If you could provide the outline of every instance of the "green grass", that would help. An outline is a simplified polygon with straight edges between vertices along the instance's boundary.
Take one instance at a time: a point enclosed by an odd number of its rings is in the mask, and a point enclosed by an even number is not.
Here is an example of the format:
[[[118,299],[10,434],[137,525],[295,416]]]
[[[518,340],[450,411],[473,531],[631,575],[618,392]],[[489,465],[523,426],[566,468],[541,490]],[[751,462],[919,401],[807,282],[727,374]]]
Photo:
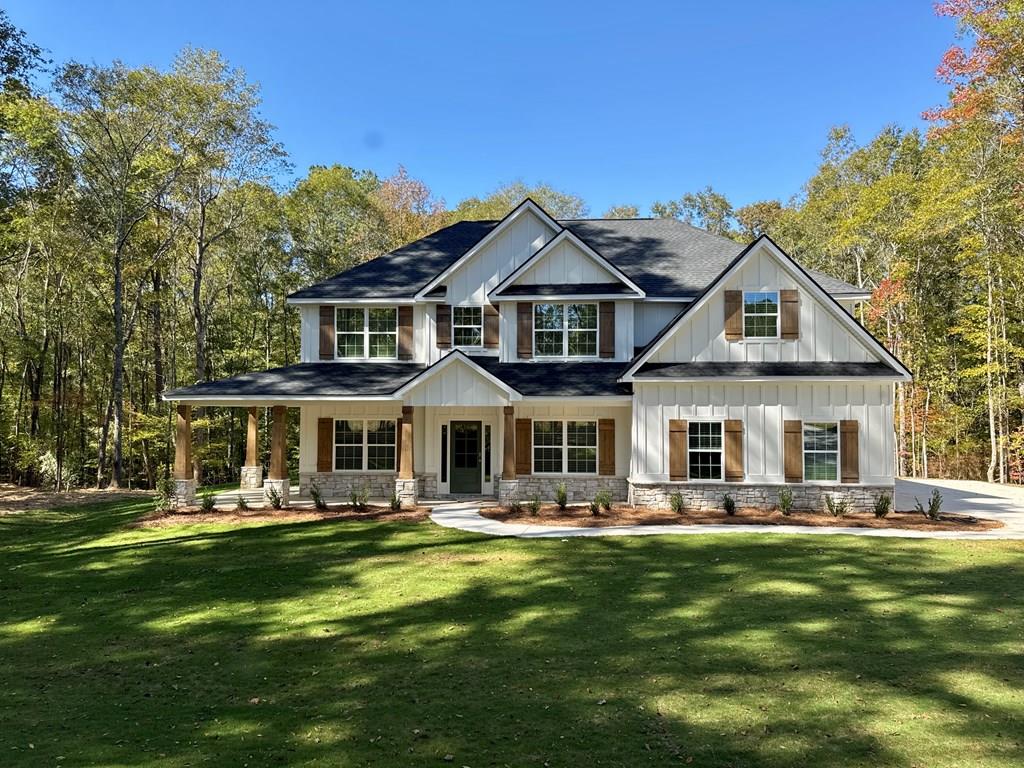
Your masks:
[[[125,526],[148,505],[136,502],[0,518],[0,764],[54,766],[416,765],[497,766],[1019,766],[1024,750],[1024,547],[1020,543],[908,541],[848,537],[700,536],[543,540],[489,539],[421,523],[337,523],[137,530]]]

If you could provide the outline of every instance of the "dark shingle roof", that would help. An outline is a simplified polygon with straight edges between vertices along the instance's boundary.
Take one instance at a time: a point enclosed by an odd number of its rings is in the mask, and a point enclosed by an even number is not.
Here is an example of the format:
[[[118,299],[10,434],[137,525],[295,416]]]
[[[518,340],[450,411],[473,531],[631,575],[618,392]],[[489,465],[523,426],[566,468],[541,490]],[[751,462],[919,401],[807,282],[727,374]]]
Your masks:
[[[434,277],[460,258],[496,225],[497,221],[463,221],[446,227],[398,249],[336,275],[326,280],[295,292],[288,297],[296,299],[369,298],[411,298]]]
[[[369,362],[359,363],[314,362],[291,365],[178,388],[165,392],[163,396],[165,400],[175,400],[184,397],[264,397],[268,399],[317,396],[374,396],[389,395],[406,381],[424,369],[422,364]]]
[[[883,362],[814,362],[796,363],[776,362],[754,363],[730,362],[691,362],[687,363],[645,363],[634,375],[634,379],[663,379],[709,377],[728,377],[732,378],[792,376],[813,378],[818,377],[855,377],[886,376],[899,377],[899,373],[888,364]]]
[[[546,284],[527,284],[511,285],[495,293],[500,296],[530,296],[537,295],[541,296],[570,295],[603,295],[640,296],[637,292],[622,282],[615,283],[587,283],[552,285]]]
[[[657,219],[609,219],[567,220],[560,222],[620,270],[651,297],[688,297],[700,293],[744,249],[744,245],[677,220]],[[292,294],[294,299],[411,298],[437,275],[454,263],[497,225],[498,221],[463,221],[444,228],[415,242]],[[813,270],[807,270],[824,290],[834,295],[864,292],[850,284]]]
[[[533,397],[567,397],[621,395],[629,395],[632,391],[629,385],[616,382],[625,369],[623,363],[593,362],[500,363],[497,357],[471,356],[473,362],[523,395]]]

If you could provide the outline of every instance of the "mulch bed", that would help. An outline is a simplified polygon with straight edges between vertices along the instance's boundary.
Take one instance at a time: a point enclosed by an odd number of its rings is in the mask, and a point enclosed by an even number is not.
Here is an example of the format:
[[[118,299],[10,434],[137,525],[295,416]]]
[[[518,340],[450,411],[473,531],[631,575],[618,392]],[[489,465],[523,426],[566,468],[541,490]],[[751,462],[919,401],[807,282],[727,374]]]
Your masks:
[[[851,513],[839,518],[822,513],[794,512],[786,517],[776,510],[740,509],[731,517],[721,510],[688,512],[678,515],[669,510],[655,510],[615,504],[610,511],[602,510],[599,516],[592,516],[587,507],[571,506],[563,512],[555,504],[545,504],[537,515],[531,515],[525,505],[518,514],[514,514],[506,507],[487,507],[480,510],[481,515],[497,521],[556,526],[596,527],[627,525],[702,525],[709,524],[778,526],[783,525],[796,525],[812,527],[840,527],[905,529],[925,531],[984,531],[1004,527],[1000,521],[944,512],[937,522],[916,513],[906,512],[892,512],[885,518],[876,518],[872,513]]]
[[[394,511],[385,505],[368,505],[365,510],[357,510],[350,504],[334,504],[323,510],[305,508],[301,509],[252,509],[248,510],[228,509],[216,509],[210,512],[204,512],[198,507],[151,513],[135,521],[132,527],[147,528],[199,524],[289,523],[323,520],[340,521],[417,521],[426,519],[430,510],[425,506]]]

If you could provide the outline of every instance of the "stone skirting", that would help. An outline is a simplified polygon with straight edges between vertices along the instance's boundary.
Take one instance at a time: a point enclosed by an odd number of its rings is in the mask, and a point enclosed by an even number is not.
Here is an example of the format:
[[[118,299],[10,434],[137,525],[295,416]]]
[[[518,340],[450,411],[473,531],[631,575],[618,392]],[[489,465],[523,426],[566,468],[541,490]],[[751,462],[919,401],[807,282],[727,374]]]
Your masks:
[[[176,508],[183,508],[195,506],[197,502],[197,482],[193,479],[173,479],[174,493],[172,504]]]
[[[417,503],[417,493],[419,481],[415,478],[411,479],[403,479],[399,478],[394,481],[394,493],[403,508],[415,507]]]
[[[738,508],[750,507],[772,509],[778,505],[778,493],[783,488],[789,488],[793,495],[793,510],[822,511],[826,508],[825,496],[833,496],[836,500],[845,499],[849,502],[851,511],[872,511],[876,500],[884,492],[894,499],[894,486],[860,485],[843,485],[825,486],[809,484],[771,485],[739,484],[700,484],[685,482],[666,482],[662,483],[630,483],[630,502],[635,506],[653,508],[670,508],[670,495],[678,493],[683,497],[684,509],[697,510],[721,509],[724,497],[727,493],[734,499]]]
[[[340,498],[347,501],[353,491],[359,491],[366,487],[370,498],[381,499],[390,499],[396,488],[397,473],[300,473],[299,494],[308,497],[311,484],[315,482],[319,487],[321,494],[326,498]]]
[[[543,501],[551,501],[555,499],[557,489],[560,484],[565,483],[569,502],[591,501],[600,490],[606,490],[611,494],[613,501],[626,501],[628,494],[628,484],[625,477],[608,476],[588,477],[560,476],[547,477],[535,476],[521,476],[513,480],[498,480],[498,502],[504,504],[514,498],[525,503],[535,497]]]
[[[263,468],[261,464],[254,466],[242,466],[240,470],[240,488],[243,490],[251,490],[263,488]]]
[[[417,475],[418,490],[418,498],[429,499],[434,499],[438,498],[438,492],[437,477],[435,473],[422,473]]]
[[[287,479],[268,479],[263,482],[264,494],[264,499],[267,506],[270,507],[270,493],[272,489],[276,491],[281,501],[282,507],[288,507],[290,500],[290,481]]]

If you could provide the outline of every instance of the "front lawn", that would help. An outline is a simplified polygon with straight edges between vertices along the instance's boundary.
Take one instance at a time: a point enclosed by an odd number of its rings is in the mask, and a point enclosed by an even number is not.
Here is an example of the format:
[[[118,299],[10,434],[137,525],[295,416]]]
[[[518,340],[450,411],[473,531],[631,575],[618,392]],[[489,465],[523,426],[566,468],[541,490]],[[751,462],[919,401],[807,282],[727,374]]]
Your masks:
[[[1024,544],[747,535],[547,540],[489,539],[420,522],[320,521],[230,528],[213,524],[138,530],[127,525],[150,507],[131,499],[108,505],[0,517],[0,764],[55,766],[453,765],[458,766],[1019,766],[1024,749]]]

